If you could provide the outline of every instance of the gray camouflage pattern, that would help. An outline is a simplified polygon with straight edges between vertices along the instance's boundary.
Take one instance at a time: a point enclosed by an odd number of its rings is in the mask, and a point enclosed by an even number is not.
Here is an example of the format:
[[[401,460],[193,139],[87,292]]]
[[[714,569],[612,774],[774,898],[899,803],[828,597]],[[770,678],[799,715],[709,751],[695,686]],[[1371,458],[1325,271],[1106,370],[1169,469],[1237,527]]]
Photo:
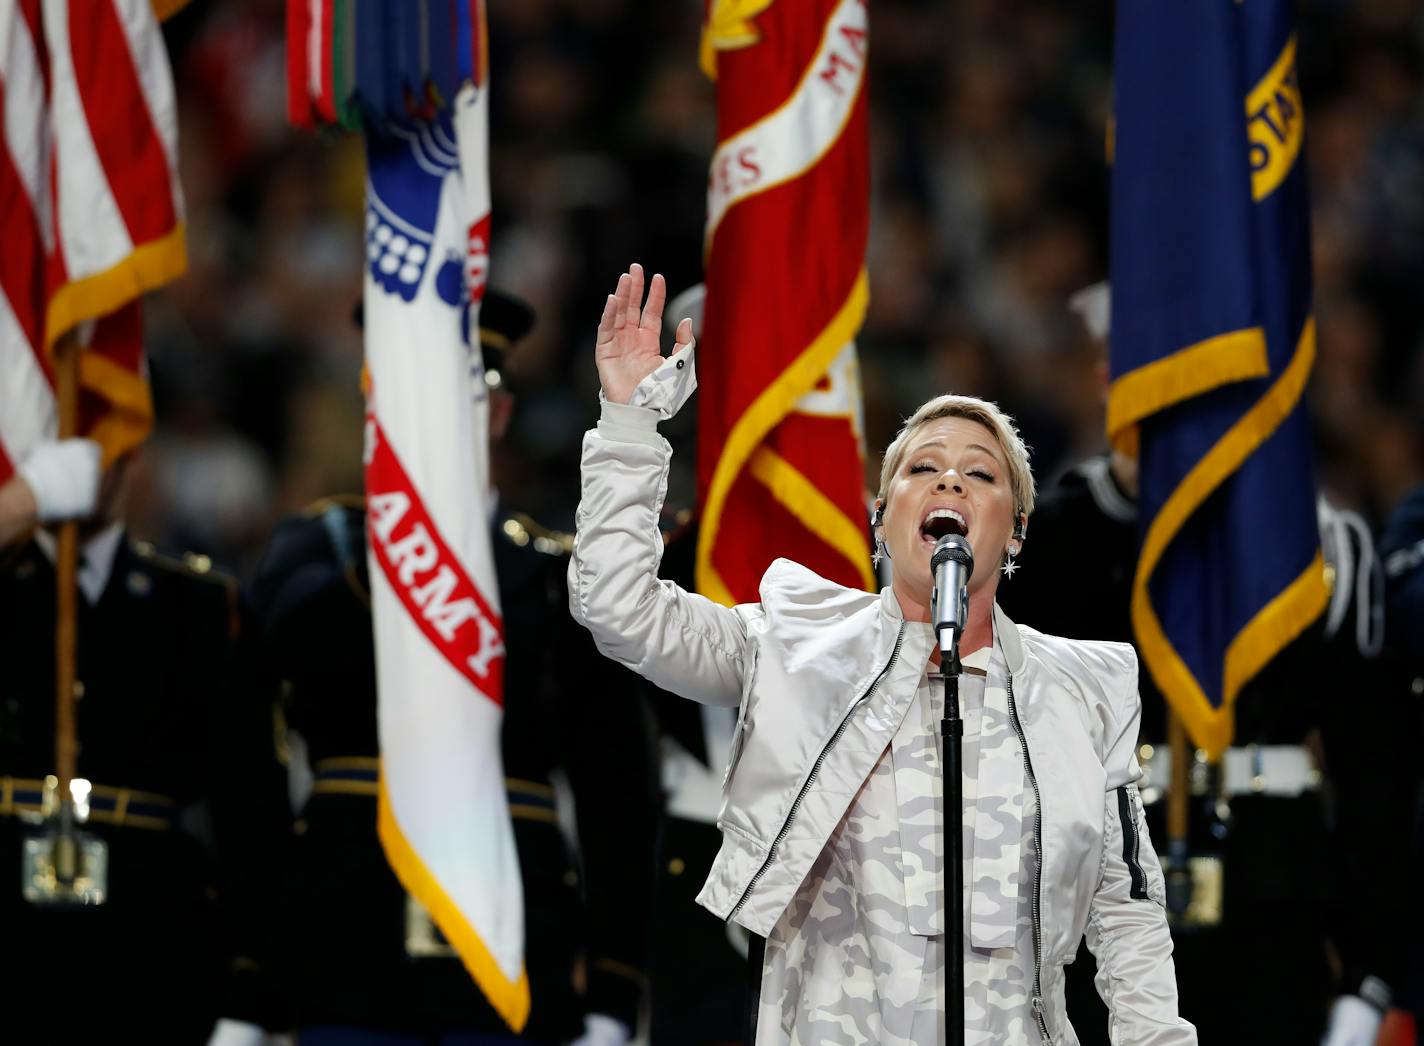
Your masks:
[[[944,949],[939,846],[941,791],[938,733],[943,691],[938,680],[922,676],[914,702],[897,732],[767,940],[756,1041],[758,1045],[936,1046],[943,1042]],[[1032,832],[1034,805],[1023,774],[1021,745],[1008,717],[1002,659],[985,649],[966,658],[959,694],[964,725],[963,824],[966,881],[975,881],[976,910],[965,913],[966,1044],[1040,1044],[1030,1005],[1034,948],[1029,894],[1037,859]],[[1003,947],[975,947],[971,940],[987,936],[1012,942]],[[980,778],[999,782],[1001,794],[978,795]],[[1004,785],[1016,760],[1018,777],[1011,788]],[[995,875],[1010,860],[1002,881]]]

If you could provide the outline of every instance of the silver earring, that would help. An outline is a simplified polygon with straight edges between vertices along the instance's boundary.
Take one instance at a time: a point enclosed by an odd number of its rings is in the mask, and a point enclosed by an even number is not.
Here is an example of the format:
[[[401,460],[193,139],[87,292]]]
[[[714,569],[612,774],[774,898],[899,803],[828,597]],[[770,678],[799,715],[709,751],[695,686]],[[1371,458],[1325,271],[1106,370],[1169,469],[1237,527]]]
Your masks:
[[[875,537],[875,545],[872,556],[872,563],[874,567],[879,567],[883,560],[889,560],[893,559],[888,550],[881,536],[877,534]]]
[[[1011,579],[1015,572],[1019,567],[1015,560],[1016,552],[1013,548],[1006,549],[1005,558],[1001,568],[1003,575],[1007,578]]]

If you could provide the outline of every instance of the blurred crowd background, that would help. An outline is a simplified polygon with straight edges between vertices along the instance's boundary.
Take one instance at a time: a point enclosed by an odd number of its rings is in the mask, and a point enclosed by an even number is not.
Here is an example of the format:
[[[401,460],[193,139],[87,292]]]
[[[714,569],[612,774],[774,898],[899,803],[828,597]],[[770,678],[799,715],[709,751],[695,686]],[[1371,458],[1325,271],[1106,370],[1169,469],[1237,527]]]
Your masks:
[[[1022,421],[1041,483],[1103,445],[1103,362],[1066,302],[1077,289],[1107,276],[1108,173],[1104,135],[1111,107],[1112,4],[1107,0],[872,0],[872,308],[859,341],[871,470],[902,417],[934,389],[993,397]],[[286,124],[284,0],[198,0],[166,25],[180,105],[181,177],[187,195],[190,263],[186,277],[147,300],[146,325],[159,425],[144,453],[130,512],[135,532],[164,548],[203,551],[243,579],[250,575],[275,519],[329,493],[360,490],[361,336],[351,317],[363,283],[363,155],[358,137],[298,133]],[[553,526],[567,525],[577,496],[577,442],[598,409],[590,344],[604,296],[630,260],[667,274],[673,293],[700,281],[706,167],[715,139],[714,87],[696,67],[702,0],[496,0],[491,6],[494,216],[492,282],[531,301],[539,322],[508,365],[520,400],[511,437],[494,458],[502,498]],[[1321,484],[1338,501],[1376,522],[1424,473],[1424,6],[1414,0],[1302,0],[1299,47],[1313,203],[1319,357],[1310,393]],[[692,455],[684,452],[670,502],[690,505]],[[695,422],[679,418],[678,439],[692,440]]]

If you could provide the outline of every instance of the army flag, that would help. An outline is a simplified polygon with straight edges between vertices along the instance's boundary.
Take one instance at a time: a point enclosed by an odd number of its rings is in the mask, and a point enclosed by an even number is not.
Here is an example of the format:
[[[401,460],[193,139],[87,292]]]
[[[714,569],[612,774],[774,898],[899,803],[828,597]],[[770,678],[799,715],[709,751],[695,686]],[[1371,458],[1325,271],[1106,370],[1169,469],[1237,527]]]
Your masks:
[[[487,439],[488,405],[479,348],[477,317],[488,259],[487,88],[468,86],[456,97],[454,110],[429,123],[366,132],[368,166],[364,330],[369,380],[365,454],[369,558],[376,647],[381,763],[377,828],[387,856],[403,886],[428,911],[493,1006],[516,1031],[526,1020],[530,1001],[523,963],[522,889],[501,761],[504,643],[489,524]]]
[[[790,556],[826,577],[853,586],[873,588],[864,496],[862,408],[854,341],[869,300],[865,269],[869,200],[866,0],[712,0],[703,33],[703,65],[717,83],[718,143],[711,163],[705,243],[707,289],[699,361],[699,487],[702,512],[696,567],[697,589],[718,602],[755,601],[760,576],[777,556]]]
[[[152,424],[152,409],[142,352],[139,296],[181,275],[186,263],[182,196],[177,173],[177,121],[171,70],[151,0],[0,0],[0,104],[4,116],[0,156],[0,224],[8,239],[0,263],[0,482],[4,482],[38,442],[57,435],[53,346],[71,331],[79,342],[79,432],[100,442],[105,465],[144,439]]]
[[[1231,742],[1233,701],[1246,682],[1320,613],[1328,595],[1319,545],[1307,421],[1301,399],[1315,354],[1302,105],[1289,0],[1141,1],[1118,5],[1111,232],[1112,332],[1108,429],[1115,445],[1140,453],[1142,544],[1133,590],[1132,617],[1144,663],[1196,742],[1215,759]]]

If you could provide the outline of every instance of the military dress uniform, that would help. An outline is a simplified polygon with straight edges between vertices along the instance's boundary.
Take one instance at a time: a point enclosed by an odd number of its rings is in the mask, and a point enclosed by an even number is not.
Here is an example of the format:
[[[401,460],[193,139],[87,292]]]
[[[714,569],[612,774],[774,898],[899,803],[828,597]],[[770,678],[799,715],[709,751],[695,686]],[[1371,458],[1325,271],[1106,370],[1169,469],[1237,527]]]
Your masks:
[[[404,892],[384,856],[376,831],[377,711],[363,504],[353,499],[327,502],[278,526],[254,589],[268,668],[284,689],[287,721],[304,741],[315,783],[297,824],[272,951],[275,984],[297,1028],[357,1028],[418,1035],[461,1029],[501,1041],[509,1032],[459,961]],[[518,516],[504,516],[493,527],[494,558],[505,629],[504,769],[523,883],[531,1014],[521,1040],[565,1041],[581,1033],[585,1013],[607,1014],[635,1029],[643,991],[657,814],[651,728],[629,673],[598,655],[589,636],[569,618],[564,585],[567,539]],[[578,855],[573,854],[557,820],[555,772],[563,771],[576,805]]]
[[[1202,1042],[1317,1042],[1334,996],[1353,993],[1383,1007],[1397,974],[1401,944],[1397,921],[1407,889],[1405,870],[1406,731],[1402,729],[1398,662],[1388,653],[1367,659],[1356,649],[1354,624],[1330,638],[1318,622],[1251,681],[1236,700],[1234,739],[1220,770],[1193,767],[1189,833],[1192,853],[1219,860],[1222,887],[1214,925],[1173,926],[1181,1015],[1197,1026]],[[1016,574],[999,585],[998,600],[1013,619],[1053,635],[1132,642],[1130,604],[1138,541],[1137,504],[1115,483],[1106,456],[1076,466],[1038,499]],[[1139,752],[1149,829],[1162,848],[1167,837],[1162,753],[1167,747],[1166,705],[1144,666],[1140,678],[1143,707]],[[1068,971],[1070,1016],[1084,1046],[1108,1043],[1104,1011],[1092,989],[1093,959],[1082,949]],[[1262,520],[1262,540],[1269,540],[1270,520]]]
[[[92,784],[83,830],[108,851],[102,904],[59,907],[26,899],[21,850],[43,807],[43,779],[55,770],[55,570],[39,539],[0,551],[0,635],[4,636],[5,671],[0,674],[0,1006],[0,1040],[10,1045],[134,1041],[158,1044],[205,1043],[218,1014],[260,1023],[268,1014],[258,994],[258,941],[268,906],[261,873],[285,838],[271,827],[286,807],[283,777],[273,749],[271,707],[255,700],[240,678],[241,616],[234,585],[199,558],[171,561],[112,529],[81,550],[90,556],[105,541],[114,558],[98,599],[78,597],[77,776]]]
[[[1424,485],[1408,492],[1387,519],[1378,546],[1386,580],[1386,625],[1391,641],[1406,660],[1413,730],[1412,788],[1414,813],[1409,881],[1416,884],[1424,881],[1424,772],[1417,754],[1424,749]],[[1409,903],[1404,935],[1410,943],[1405,961],[1399,1004],[1413,1013],[1417,1022],[1424,1026],[1424,898],[1416,888]]]

